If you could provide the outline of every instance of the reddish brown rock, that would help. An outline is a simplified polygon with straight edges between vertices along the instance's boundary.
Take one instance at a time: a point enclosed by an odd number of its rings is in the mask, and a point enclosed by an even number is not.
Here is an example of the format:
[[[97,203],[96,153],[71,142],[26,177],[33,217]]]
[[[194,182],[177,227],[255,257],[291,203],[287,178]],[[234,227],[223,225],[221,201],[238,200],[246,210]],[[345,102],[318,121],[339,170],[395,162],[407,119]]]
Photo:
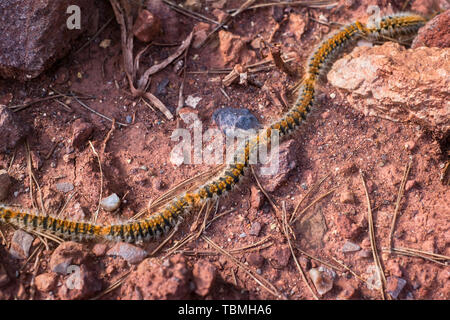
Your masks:
[[[92,253],[97,256],[104,256],[107,250],[107,245],[103,243],[96,243],[92,249]]]
[[[2,169],[1,171],[0,169],[0,201],[6,199],[8,196],[11,184],[11,179],[7,171]]]
[[[30,130],[30,127],[22,121],[20,121],[16,115],[7,107],[3,105],[0,105],[0,131],[1,135],[0,144],[0,153],[7,152],[5,151],[12,150],[18,143],[18,142],[28,134]]]
[[[267,250],[262,252],[263,255],[275,269],[282,269],[288,265],[291,255],[290,248],[286,245],[282,245],[280,246],[272,246]]]
[[[216,275],[216,268],[209,261],[203,260],[199,260],[194,266],[192,271],[193,275],[193,279],[196,287],[195,293],[203,297],[207,295],[210,291],[215,279]]]
[[[340,202],[344,204],[353,204],[355,203],[355,199],[354,195],[351,191],[347,190],[344,190],[340,195]]]
[[[87,258],[87,253],[83,245],[74,242],[68,241],[69,242],[64,242],[58,246],[51,256],[49,266],[51,271],[61,274],[66,275],[69,265],[79,265]]]
[[[290,172],[295,168],[297,164],[294,149],[297,145],[295,140],[291,139],[284,142],[280,144],[278,152],[269,152],[268,156],[269,158],[268,163],[260,166],[259,173],[260,182],[264,189],[269,192],[273,192],[281,185],[286,181]],[[265,173],[271,173],[269,174],[263,174]]]
[[[439,14],[430,21],[422,28],[419,30],[418,34],[414,40],[411,47],[414,48],[425,46],[428,47],[433,47],[446,48],[450,47],[450,10],[448,10],[443,13]]]
[[[328,74],[328,79],[331,84],[343,90],[350,105],[365,114],[390,119],[396,121],[413,121],[435,132],[444,133],[450,131],[450,102],[448,98],[448,89],[450,85],[450,49],[430,48],[423,47],[407,50],[397,44],[389,42],[381,46],[369,47],[358,47],[350,54],[337,61]]]
[[[23,81],[36,77],[50,66],[58,59],[68,53],[71,48],[73,40],[77,38],[81,33],[90,29],[92,16],[95,11],[95,2],[88,0],[62,0],[58,1],[48,0],[37,1],[33,0],[2,0],[0,4],[0,45],[0,77],[13,78]],[[70,5],[77,5],[81,10],[80,19],[80,29],[69,29],[67,24],[70,17],[66,12]]]
[[[192,45],[193,47],[197,49],[201,47],[206,39],[210,28],[210,24],[202,22],[201,22],[197,24],[196,24],[193,30],[194,32],[194,39]]]
[[[168,39],[181,39],[186,37],[180,30],[179,26],[180,24],[180,20],[177,13],[169,8],[170,7],[160,0],[147,0],[146,3],[146,9],[154,16],[160,20],[163,32],[163,36]]]
[[[134,24],[132,32],[136,38],[143,42],[151,42],[154,38],[158,36],[161,31],[161,23],[158,17],[155,17],[150,11],[143,9],[139,13]]]
[[[251,194],[250,203],[252,208],[256,209],[260,209],[264,201],[264,196],[260,189],[257,187],[253,185],[251,187]]]
[[[56,286],[57,280],[57,275],[53,273],[45,273],[38,275],[35,279],[35,283],[37,290],[44,292],[48,292],[53,290]]]
[[[256,56],[254,52],[246,49],[246,43],[248,39],[244,39],[240,36],[239,36],[227,31],[221,30],[219,32],[219,37],[220,45],[219,49],[225,64],[233,63],[234,64],[240,63],[240,64],[244,65],[248,63]]]
[[[354,239],[360,234],[361,230],[358,225],[357,225],[346,215],[341,214],[336,216],[335,221],[338,233],[344,238],[347,239]]]
[[[80,119],[75,120],[72,125],[72,145],[74,148],[78,148],[78,149],[83,147],[88,139],[91,135],[94,129],[93,125],[92,124],[87,122],[80,118]]]
[[[264,262],[264,258],[262,256],[259,252],[253,252],[249,253],[246,259],[250,266],[251,265],[256,267],[260,267],[262,266]]]
[[[302,36],[305,30],[307,19],[307,18],[302,16],[302,15],[294,13],[293,13],[289,15],[289,22],[288,27],[290,30],[294,30],[293,33],[294,37],[297,42],[300,42]]]
[[[146,300],[174,300],[187,299],[191,290],[189,285],[189,281],[191,277],[189,270],[187,268],[185,260],[182,255],[176,255],[161,264],[157,259],[149,258],[140,263],[136,271],[132,272],[121,288],[121,295],[128,299],[137,300],[145,299]]]
[[[338,295],[337,299],[341,300],[345,300],[358,299],[360,296],[358,285],[358,282],[355,280],[346,279],[340,278],[336,283],[336,284],[341,290]]]
[[[407,282],[403,279],[395,276],[391,276],[393,277],[388,277],[386,280],[386,290],[389,295],[394,299],[397,299],[399,295],[405,286]]]
[[[0,265],[0,288],[5,286],[6,285],[10,282],[10,279],[3,265],[1,263]]]

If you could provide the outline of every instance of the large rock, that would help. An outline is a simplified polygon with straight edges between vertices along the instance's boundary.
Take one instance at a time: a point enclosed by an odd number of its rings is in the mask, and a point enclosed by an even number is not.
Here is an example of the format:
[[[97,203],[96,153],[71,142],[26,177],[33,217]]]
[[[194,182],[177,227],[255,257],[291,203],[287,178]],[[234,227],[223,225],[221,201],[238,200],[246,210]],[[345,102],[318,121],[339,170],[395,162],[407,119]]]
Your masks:
[[[58,59],[64,56],[71,48],[71,42],[83,32],[89,29],[90,19],[95,8],[94,1],[86,0],[1,0],[0,5],[0,76],[7,78],[14,78],[22,81],[36,77],[50,66]],[[67,19],[72,15],[67,13],[67,8],[71,5],[78,5],[81,10],[81,28],[69,30],[67,26]]]
[[[396,121],[413,121],[435,132],[444,134],[450,130],[450,103],[448,91],[450,84],[450,49],[430,48],[424,47],[413,49],[407,49],[397,44],[390,42],[381,46],[369,47],[359,47],[335,63],[328,75],[328,81],[334,86],[343,90],[350,105],[365,114],[390,119]]]
[[[424,27],[420,29],[418,34],[414,40],[412,46],[414,48],[423,46],[432,47],[438,47],[443,48],[450,47],[450,10],[448,10],[443,13],[438,15],[428,22]]]
[[[30,131],[30,127],[24,123],[20,121],[16,115],[7,107],[3,105],[0,105],[0,153],[3,153],[9,150],[10,151],[19,143],[21,139],[25,137]]]

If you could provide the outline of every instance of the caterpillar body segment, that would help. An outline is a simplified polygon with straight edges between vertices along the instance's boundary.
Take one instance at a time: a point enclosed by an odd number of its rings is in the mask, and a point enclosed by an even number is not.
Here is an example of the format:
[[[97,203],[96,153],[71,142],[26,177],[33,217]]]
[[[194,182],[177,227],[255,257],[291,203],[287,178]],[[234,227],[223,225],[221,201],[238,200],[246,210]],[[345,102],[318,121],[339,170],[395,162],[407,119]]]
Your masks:
[[[76,240],[84,240],[98,238],[116,241],[135,242],[148,241],[156,239],[173,228],[186,215],[206,202],[222,196],[228,192],[232,191],[245,175],[250,163],[250,157],[259,145],[269,145],[275,129],[282,138],[295,131],[306,119],[314,104],[318,84],[321,76],[325,75],[330,65],[342,51],[350,48],[353,43],[363,37],[373,40],[377,40],[386,36],[393,37],[415,33],[427,20],[417,14],[401,13],[384,17],[367,26],[357,21],[347,25],[320,43],[313,52],[308,61],[305,75],[298,91],[296,100],[290,110],[255,136],[250,138],[235,154],[234,163],[228,164],[224,170],[214,178],[193,191],[177,197],[160,210],[141,220],[109,225],[101,225],[84,222],[78,222],[49,216],[45,216],[25,210],[14,208],[0,204],[0,222],[7,223],[30,230],[37,230]]]

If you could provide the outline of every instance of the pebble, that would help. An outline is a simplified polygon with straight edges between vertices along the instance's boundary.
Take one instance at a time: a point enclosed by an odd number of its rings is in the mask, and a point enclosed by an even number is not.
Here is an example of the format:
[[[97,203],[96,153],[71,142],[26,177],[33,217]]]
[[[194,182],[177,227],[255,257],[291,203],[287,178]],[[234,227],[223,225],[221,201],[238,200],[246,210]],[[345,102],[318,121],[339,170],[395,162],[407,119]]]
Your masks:
[[[125,119],[128,124],[131,124],[132,122],[132,116],[128,115],[127,115]]]
[[[70,191],[74,190],[74,185],[71,183],[66,182],[56,183],[56,189],[61,192],[66,193],[70,192]]]
[[[241,238],[245,238],[247,236],[246,233],[242,233],[238,236]]]
[[[196,291],[195,289],[195,293],[203,297],[209,293],[212,286],[216,277],[216,270],[215,266],[208,261],[204,260],[200,260],[194,264],[192,273],[194,280]]]
[[[323,295],[328,292],[333,288],[333,278],[334,278],[332,274],[328,269],[320,267],[321,268],[312,268],[309,270],[309,274],[314,285],[319,295]]]
[[[38,275],[35,279],[35,283],[37,290],[41,291],[42,292],[47,292],[52,291],[56,287],[57,279],[57,275],[53,273],[45,273]]]
[[[161,31],[161,22],[159,18],[151,12],[147,10],[143,9],[139,13],[133,26],[132,32],[136,38],[143,42],[149,42],[153,40],[158,36]]]
[[[11,184],[11,179],[9,175],[6,170],[0,170],[0,200],[3,200],[7,198],[8,196]]]
[[[10,253],[14,258],[19,259],[26,259],[29,255],[30,248],[32,244],[34,239],[31,235],[24,231],[19,229],[15,231],[11,241],[10,252]]]
[[[405,286],[407,282],[407,281],[401,278],[395,276],[391,276],[386,279],[387,283],[386,284],[386,290],[389,295],[394,299],[397,299],[399,295]]]
[[[212,118],[219,128],[227,135],[233,135],[235,129],[249,130],[258,128],[260,126],[259,122],[255,116],[247,109],[228,108],[224,108],[218,109],[213,113]]]
[[[136,264],[142,261],[147,257],[148,253],[143,249],[138,247],[131,244],[125,243],[120,242],[115,244],[111,249],[107,251],[107,256],[118,256],[122,258],[131,264]]]
[[[359,245],[354,243],[350,241],[346,241],[344,245],[342,247],[342,251],[343,253],[354,252],[359,251],[361,249]]]
[[[259,209],[262,205],[264,201],[264,197],[260,189],[255,186],[251,186],[251,194],[250,203],[252,208]]]
[[[67,241],[59,245],[53,252],[50,258],[49,266],[51,271],[58,274],[67,275],[67,268],[72,264],[76,265],[80,265],[87,257],[87,253],[83,245],[75,242]]]
[[[260,267],[262,266],[264,262],[264,258],[262,257],[260,253],[256,252],[252,252],[250,253],[249,253],[246,259],[246,260],[249,264],[253,266]]]
[[[185,103],[186,105],[195,109],[196,108],[198,104],[202,99],[201,97],[195,97],[191,95],[190,95],[186,98]]]
[[[261,230],[261,224],[258,222],[253,222],[250,229],[249,234],[253,236],[258,236]]]
[[[343,191],[340,196],[340,202],[344,204],[353,204],[355,201],[354,195],[351,191],[345,190],[347,191]]]
[[[100,203],[101,207],[106,211],[111,212],[117,209],[120,205],[120,199],[117,195],[117,194],[114,193],[109,196],[105,198],[102,199]]]

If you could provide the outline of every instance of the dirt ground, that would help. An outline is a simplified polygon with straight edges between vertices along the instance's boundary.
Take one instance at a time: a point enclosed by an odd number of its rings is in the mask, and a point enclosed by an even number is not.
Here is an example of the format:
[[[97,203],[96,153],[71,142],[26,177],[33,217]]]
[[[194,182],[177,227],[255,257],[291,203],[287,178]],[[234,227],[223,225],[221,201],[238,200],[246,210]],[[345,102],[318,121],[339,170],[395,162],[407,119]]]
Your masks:
[[[298,261],[316,295],[322,299],[383,299],[380,290],[367,284],[373,277],[374,264],[369,236],[368,206],[360,170],[367,186],[373,217],[375,242],[387,282],[386,299],[396,287],[399,279],[407,281],[397,299],[450,299],[449,266],[420,258],[386,252],[399,189],[408,163],[410,168],[399,210],[393,241],[396,248],[410,248],[449,256],[449,188],[441,183],[440,176],[445,160],[442,148],[432,135],[413,123],[398,123],[374,117],[365,117],[350,107],[336,90],[324,82],[318,102],[307,122],[290,139],[289,151],[295,166],[268,197],[280,208],[284,203],[288,218],[302,199],[301,210],[329,191],[333,191],[308,208],[292,227],[291,241]],[[81,51],[74,50],[39,78],[23,83],[0,79],[0,97],[12,105],[46,96],[51,92],[75,92],[79,95],[94,97],[84,101],[94,110],[129,126],[117,126],[110,136],[111,122],[84,108],[71,98],[62,98],[68,108],[53,100],[36,103],[17,113],[21,120],[32,127],[33,133],[28,139],[34,172],[47,212],[57,213],[67,201],[63,216],[90,221],[97,209],[101,190],[103,198],[115,192],[122,200],[121,208],[111,213],[100,210],[97,222],[106,223],[128,219],[177,184],[211,167],[207,165],[173,165],[168,158],[176,142],[169,137],[176,128],[185,126],[178,116],[172,122],[140,100],[131,97],[121,58],[120,29],[114,20]],[[301,78],[303,64],[315,44],[332,30],[328,21],[344,23],[366,16],[367,2],[341,0],[339,9],[292,7],[288,9],[259,8],[241,13],[227,30],[247,41],[243,56],[231,56],[228,62],[224,60],[217,37],[201,48],[189,48],[183,95],[202,98],[194,110],[203,122],[204,130],[215,125],[211,119],[213,112],[220,107],[248,108],[263,124],[269,123],[287,109],[283,101],[293,101],[289,88]],[[298,268],[280,224],[282,210],[276,213],[250,173],[240,187],[221,200],[209,219],[224,214],[212,222],[203,234],[226,251],[245,248],[231,253],[235,260],[216,251],[202,236],[179,249],[189,271],[200,261],[209,262],[215,269],[216,276],[212,288],[202,295],[192,289],[183,297],[191,299],[314,299]],[[10,280],[9,284],[0,289],[0,299],[59,299],[69,297],[59,290],[68,276],[58,275],[53,290],[35,290],[35,276],[50,272],[50,258],[59,244],[49,239],[45,247],[38,237],[33,242],[28,259],[16,260],[8,253],[14,228],[2,225],[0,229],[3,234],[0,259]],[[103,293],[99,299],[127,299],[135,297],[124,285],[104,291],[138,267],[121,259],[98,252],[98,244],[86,241],[83,245],[88,256],[90,275],[101,283],[100,290],[77,298],[86,299]],[[267,49],[254,48],[257,38],[279,45],[281,52],[296,57],[289,65],[296,71],[290,76],[273,66],[250,74],[248,84],[234,84],[224,88],[229,99],[221,91],[223,74],[204,71],[234,67],[234,63],[250,64],[267,58]],[[9,172],[14,179],[10,194],[5,203],[32,208],[26,146],[22,144],[9,154],[0,154],[0,168],[11,168]],[[143,55],[140,66],[150,66],[167,58],[199,22],[192,18],[174,12],[179,24]],[[148,90],[154,94],[175,114],[182,77],[174,71],[175,62],[153,76]],[[163,265],[168,250],[188,234],[197,217],[195,212],[184,220],[175,234],[153,257]],[[72,148],[73,129],[78,126],[77,118],[92,125],[91,146],[86,140],[80,147]],[[333,282],[333,288],[320,297],[310,277],[310,269],[328,271],[321,283]],[[101,7],[99,27],[114,15],[106,1]],[[264,278],[276,290],[277,296],[256,282],[248,273]],[[274,18],[285,12],[303,18],[279,23]],[[216,19],[209,1],[198,12]],[[63,182],[73,184],[74,189],[66,193],[59,191],[56,185]],[[241,1],[227,0],[222,10],[239,7]],[[150,255],[161,241],[141,245]],[[342,252],[349,243],[361,247],[350,252]],[[74,44],[76,49],[88,40],[84,35]],[[110,45],[103,49],[99,44],[106,39],[111,39]],[[35,198],[39,206],[39,191],[33,188]],[[388,1],[379,1],[378,5],[384,10]],[[326,177],[318,189],[312,187]],[[115,244],[106,242],[106,250]],[[145,45],[136,41],[138,49]]]

